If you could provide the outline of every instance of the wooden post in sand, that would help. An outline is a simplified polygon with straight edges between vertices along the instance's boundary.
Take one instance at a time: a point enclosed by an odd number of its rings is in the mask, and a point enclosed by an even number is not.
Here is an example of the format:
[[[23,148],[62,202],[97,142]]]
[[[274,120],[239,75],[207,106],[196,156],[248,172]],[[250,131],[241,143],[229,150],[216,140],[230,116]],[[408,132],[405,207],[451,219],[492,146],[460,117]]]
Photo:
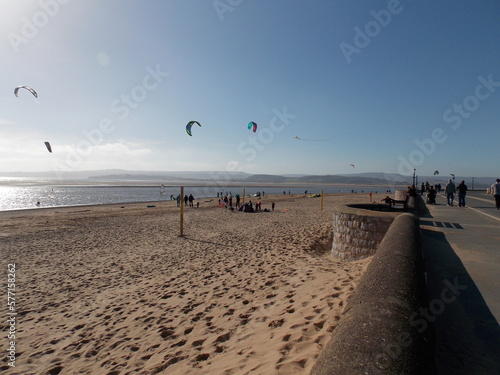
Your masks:
[[[245,199],[246,191],[247,190],[243,189],[242,200],[242,206],[245,202]]]
[[[181,237],[183,236],[184,222],[183,224],[184,214],[184,188],[182,185],[180,188],[180,235]]]
[[[321,190],[320,195],[320,210],[323,211],[323,190]]]

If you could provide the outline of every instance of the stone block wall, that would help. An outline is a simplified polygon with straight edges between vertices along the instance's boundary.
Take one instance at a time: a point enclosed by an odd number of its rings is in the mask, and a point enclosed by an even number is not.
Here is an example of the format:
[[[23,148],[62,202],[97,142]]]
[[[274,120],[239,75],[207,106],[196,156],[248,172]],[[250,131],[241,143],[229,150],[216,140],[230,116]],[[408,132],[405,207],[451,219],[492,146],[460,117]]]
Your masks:
[[[381,204],[353,204],[334,207],[333,230],[332,256],[338,259],[348,261],[362,259],[374,255],[385,234],[393,221],[402,212],[389,212],[387,205]]]
[[[396,190],[395,193],[395,200],[405,200],[408,194],[409,193],[405,190]]]

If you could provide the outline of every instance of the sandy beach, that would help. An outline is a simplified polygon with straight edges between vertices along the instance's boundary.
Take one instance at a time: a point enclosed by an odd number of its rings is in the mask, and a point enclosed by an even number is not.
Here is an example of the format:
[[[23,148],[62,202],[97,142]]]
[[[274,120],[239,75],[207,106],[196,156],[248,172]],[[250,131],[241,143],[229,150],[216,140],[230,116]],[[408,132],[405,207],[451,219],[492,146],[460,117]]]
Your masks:
[[[331,337],[349,298],[371,259],[347,263],[337,262],[329,256],[332,234],[332,208],[338,204],[370,201],[367,194],[325,195],[323,212],[318,198],[271,196],[262,199],[262,209],[271,208],[271,200],[276,202],[275,212],[248,213],[236,212],[217,207],[217,202],[200,200],[200,208],[185,208],[184,237],[179,237],[179,211],[174,201],[149,204],[144,203],[0,212],[0,230],[2,274],[6,280],[8,264],[15,264],[16,303],[15,368],[10,367],[4,351],[0,367],[4,374],[119,375],[148,374],[308,374],[321,350]],[[7,348],[9,324],[2,319],[2,348]],[[6,297],[2,299],[2,311],[7,311]],[[384,196],[378,194],[373,198],[379,200]]]

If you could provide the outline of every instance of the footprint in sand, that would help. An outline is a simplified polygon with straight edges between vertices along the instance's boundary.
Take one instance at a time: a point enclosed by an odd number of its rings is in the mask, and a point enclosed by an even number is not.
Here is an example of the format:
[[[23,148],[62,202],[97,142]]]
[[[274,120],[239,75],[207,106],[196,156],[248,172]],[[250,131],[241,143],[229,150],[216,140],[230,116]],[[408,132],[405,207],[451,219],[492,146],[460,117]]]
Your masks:
[[[216,343],[220,343],[225,342],[229,340],[231,336],[231,333],[229,332],[226,333],[218,337],[214,342]]]
[[[198,347],[202,345],[205,341],[207,339],[202,339],[194,341],[191,345],[194,347]]]
[[[187,341],[188,340],[183,339],[171,345],[172,349],[174,347],[181,347],[185,345]]]
[[[44,374],[49,375],[56,375],[60,373],[63,369],[64,368],[60,365],[57,365],[49,370]]]
[[[175,335],[175,331],[174,327],[161,327],[160,330],[160,336],[165,340],[174,339],[178,336]]]
[[[282,319],[271,321],[268,325],[268,327],[273,328],[273,329],[276,328],[283,326],[284,322],[285,324],[285,319],[282,318]]]
[[[210,354],[206,353],[201,354],[197,355],[194,361],[197,362],[204,361],[208,360],[208,359],[210,356]]]

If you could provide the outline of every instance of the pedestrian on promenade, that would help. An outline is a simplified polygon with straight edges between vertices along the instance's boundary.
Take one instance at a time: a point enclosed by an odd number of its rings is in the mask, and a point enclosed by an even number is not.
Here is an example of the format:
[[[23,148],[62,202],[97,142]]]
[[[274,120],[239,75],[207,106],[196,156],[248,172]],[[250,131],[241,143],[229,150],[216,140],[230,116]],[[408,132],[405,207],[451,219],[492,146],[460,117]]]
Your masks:
[[[500,179],[496,179],[496,183],[491,186],[491,192],[495,199],[496,209],[499,210],[500,208]]]
[[[445,192],[447,199],[447,205],[449,206],[453,206],[454,195],[456,191],[456,189],[455,185],[452,180],[453,179],[449,179],[448,182],[445,187]]]
[[[465,207],[465,199],[466,193],[468,189],[466,185],[464,180],[463,179],[457,187],[459,202],[459,207]]]

